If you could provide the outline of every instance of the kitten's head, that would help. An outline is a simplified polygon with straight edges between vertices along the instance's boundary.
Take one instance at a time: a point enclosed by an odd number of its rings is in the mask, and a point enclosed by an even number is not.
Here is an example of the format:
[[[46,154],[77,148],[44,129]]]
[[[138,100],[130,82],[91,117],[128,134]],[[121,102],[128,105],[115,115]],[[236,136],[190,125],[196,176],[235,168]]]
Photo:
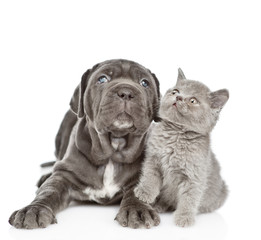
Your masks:
[[[161,118],[165,119],[183,126],[189,131],[193,131],[198,132],[204,134],[209,133],[213,128],[217,122],[220,111],[227,101],[229,97],[229,93],[227,89],[223,89],[213,92],[211,92],[208,87],[201,83],[197,81],[189,80],[186,79],[184,74],[180,68],[179,70],[178,79],[175,87],[168,90],[162,99],[160,108],[159,113]]]

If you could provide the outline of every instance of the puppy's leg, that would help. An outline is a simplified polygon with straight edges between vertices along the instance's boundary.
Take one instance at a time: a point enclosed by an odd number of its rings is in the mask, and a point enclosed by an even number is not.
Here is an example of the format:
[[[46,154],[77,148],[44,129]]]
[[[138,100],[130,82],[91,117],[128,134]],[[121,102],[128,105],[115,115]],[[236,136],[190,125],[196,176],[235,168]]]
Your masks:
[[[52,173],[49,173],[42,175],[40,179],[38,181],[36,185],[38,188],[52,175]]]
[[[37,191],[37,195],[31,204],[19,210],[14,212],[11,216],[9,220],[10,224],[17,228],[24,228],[29,229],[46,227],[50,224],[56,223],[55,214],[62,209],[68,206],[70,201],[69,190],[72,184],[65,178],[62,176],[61,172],[57,171],[50,176]]]

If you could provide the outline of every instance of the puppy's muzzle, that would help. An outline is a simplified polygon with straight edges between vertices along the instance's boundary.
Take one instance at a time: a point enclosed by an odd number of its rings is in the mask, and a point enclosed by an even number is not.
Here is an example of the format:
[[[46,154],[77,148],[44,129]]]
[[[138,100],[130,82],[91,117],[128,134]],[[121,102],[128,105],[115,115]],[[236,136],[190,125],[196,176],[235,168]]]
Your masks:
[[[131,113],[133,110],[133,106],[139,102],[140,102],[141,92],[135,85],[136,84],[121,83],[116,84],[113,89],[114,94],[118,97],[118,100],[122,102],[120,105],[121,110],[120,111],[116,117],[113,123],[113,126],[119,129],[128,129],[132,128],[134,124],[134,120]]]
[[[119,97],[120,98],[124,100],[129,100],[133,99],[135,95],[132,89],[125,87],[123,88],[121,88],[117,93],[117,94]]]
[[[114,86],[113,90],[121,100],[125,100],[128,101],[135,100],[140,94],[141,96],[141,91],[133,84],[123,83],[125,84],[119,83],[118,84]]]

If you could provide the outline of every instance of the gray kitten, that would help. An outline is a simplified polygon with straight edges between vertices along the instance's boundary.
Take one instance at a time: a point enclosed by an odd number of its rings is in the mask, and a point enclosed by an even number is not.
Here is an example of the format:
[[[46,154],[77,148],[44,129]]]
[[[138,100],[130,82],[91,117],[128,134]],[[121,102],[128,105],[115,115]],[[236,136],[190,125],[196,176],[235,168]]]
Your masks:
[[[147,142],[146,156],[142,170],[142,174],[139,183],[134,191],[136,197],[145,202],[152,204],[160,213],[169,210],[175,210],[175,224],[182,227],[193,225],[196,213],[202,213],[211,212],[223,205],[227,195],[227,188],[220,175],[220,167],[210,147],[210,133],[217,122],[220,111],[229,98],[229,92],[225,89],[213,92],[203,84],[199,82],[186,79],[181,69],[179,69],[178,79],[175,87],[168,90],[162,100],[159,112],[162,121],[156,124],[152,125]]]

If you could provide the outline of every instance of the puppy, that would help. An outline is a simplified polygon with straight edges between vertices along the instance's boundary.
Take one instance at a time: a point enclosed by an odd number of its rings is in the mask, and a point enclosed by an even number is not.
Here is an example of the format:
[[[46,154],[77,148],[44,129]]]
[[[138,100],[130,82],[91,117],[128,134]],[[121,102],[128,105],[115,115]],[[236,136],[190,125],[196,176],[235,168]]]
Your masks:
[[[10,224],[17,228],[42,228],[56,222],[55,213],[67,207],[72,200],[85,201],[93,201],[105,205],[121,201],[120,210],[115,219],[122,225],[134,228],[144,226],[149,227],[160,224],[159,216],[149,205],[140,201],[134,197],[133,189],[137,182],[142,162],[144,158],[144,142],[146,134],[152,120],[157,120],[157,112],[160,94],[158,79],[150,71],[137,63],[126,60],[110,60],[98,64],[85,72],[79,85],[76,89],[70,102],[70,107],[63,120],[56,138],[56,153],[57,161],[51,174],[43,177],[40,182],[36,197],[31,204],[12,214],[9,220]]]

